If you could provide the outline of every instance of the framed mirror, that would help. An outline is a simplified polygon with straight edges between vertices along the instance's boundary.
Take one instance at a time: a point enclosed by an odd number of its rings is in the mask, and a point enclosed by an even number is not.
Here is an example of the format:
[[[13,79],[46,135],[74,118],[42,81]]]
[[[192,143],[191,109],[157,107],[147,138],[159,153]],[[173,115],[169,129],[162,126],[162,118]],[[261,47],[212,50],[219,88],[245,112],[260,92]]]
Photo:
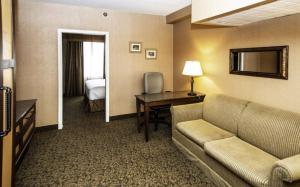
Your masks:
[[[234,74],[252,76],[264,77],[282,79],[288,80],[288,46],[276,46],[274,47],[268,47],[250,48],[230,49],[230,74]]]

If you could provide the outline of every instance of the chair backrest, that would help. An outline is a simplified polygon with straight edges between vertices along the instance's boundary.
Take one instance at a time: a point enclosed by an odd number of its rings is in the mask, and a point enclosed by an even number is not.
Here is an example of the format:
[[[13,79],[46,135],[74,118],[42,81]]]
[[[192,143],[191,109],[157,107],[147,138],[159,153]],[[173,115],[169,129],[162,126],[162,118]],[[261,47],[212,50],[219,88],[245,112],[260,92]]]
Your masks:
[[[163,74],[159,72],[148,72],[144,74],[144,93],[149,94],[155,93],[159,93],[163,92],[164,87],[164,83]]]

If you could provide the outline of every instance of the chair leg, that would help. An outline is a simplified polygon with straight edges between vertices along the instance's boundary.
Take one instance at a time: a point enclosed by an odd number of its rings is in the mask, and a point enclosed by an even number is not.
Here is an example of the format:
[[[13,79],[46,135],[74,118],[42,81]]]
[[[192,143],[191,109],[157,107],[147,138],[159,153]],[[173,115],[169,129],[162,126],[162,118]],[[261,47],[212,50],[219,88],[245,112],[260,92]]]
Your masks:
[[[155,124],[154,131],[157,131],[158,129],[158,121],[159,119],[158,112],[155,111],[154,116],[155,114]]]

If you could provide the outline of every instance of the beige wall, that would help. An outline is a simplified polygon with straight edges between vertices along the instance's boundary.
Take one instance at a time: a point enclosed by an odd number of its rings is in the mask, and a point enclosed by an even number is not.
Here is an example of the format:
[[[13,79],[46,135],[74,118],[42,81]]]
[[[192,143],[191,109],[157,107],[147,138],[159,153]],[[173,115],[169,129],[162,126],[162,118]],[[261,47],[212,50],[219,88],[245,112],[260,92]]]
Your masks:
[[[111,115],[117,115],[135,112],[135,105],[134,94],[142,93],[142,76],[144,72],[151,71],[159,71],[164,73],[165,79],[165,85],[167,90],[172,90],[173,86],[173,26],[165,24],[165,18],[160,16],[154,16],[138,14],[133,14],[106,10],[108,13],[108,17],[102,17],[103,10],[85,7],[81,7],[66,5],[40,3],[29,0],[19,0],[17,31],[17,57],[18,61],[17,76],[17,99],[38,98],[37,113],[37,126],[53,124],[57,124],[57,67],[57,30],[58,28],[106,31],[110,32],[110,109]],[[137,54],[133,54],[129,53],[129,41],[138,41],[143,42],[143,47],[158,48],[158,59],[154,61],[149,61],[145,60],[145,53]]]
[[[213,93],[224,93],[232,96],[257,102],[268,105],[293,111],[300,113],[300,57],[299,53],[300,49],[300,15],[294,15],[252,24],[240,27],[211,29],[203,26],[190,26],[190,20],[183,21],[174,25],[174,65],[174,90],[190,89],[188,79],[181,74],[185,60],[197,59],[201,61],[205,76],[196,79],[195,87],[197,91],[201,91],[208,94]],[[234,48],[269,46],[273,46],[276,45],[290,45],[289,55],[289,80],[279,80],[275,79],[233,75],[229,74],[229,49]]]

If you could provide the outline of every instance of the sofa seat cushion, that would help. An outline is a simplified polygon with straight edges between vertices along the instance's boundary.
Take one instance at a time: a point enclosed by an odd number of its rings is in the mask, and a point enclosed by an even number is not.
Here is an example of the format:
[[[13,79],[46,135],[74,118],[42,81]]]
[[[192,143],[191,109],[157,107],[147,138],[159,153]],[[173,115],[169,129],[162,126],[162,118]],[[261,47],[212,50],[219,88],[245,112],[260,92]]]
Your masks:
[[[205,143],[211,141],[215,140],[222,139],[234,136],[233,134],[213,125],[208,122],[204,121],[206,120],[198,119],[200,120],[195,120],[183,122],[181,122],[176,125],[176,129],[191,140],[203,148]]]
[[[206,143],[204,147],[206,153],[207,153],[225,166],[230,170],[242,178],[249,183],[254,186],[268,186],[272,168],[279,159],[251,145],[236,137],[232,137],[226,139],[218,140]]]

